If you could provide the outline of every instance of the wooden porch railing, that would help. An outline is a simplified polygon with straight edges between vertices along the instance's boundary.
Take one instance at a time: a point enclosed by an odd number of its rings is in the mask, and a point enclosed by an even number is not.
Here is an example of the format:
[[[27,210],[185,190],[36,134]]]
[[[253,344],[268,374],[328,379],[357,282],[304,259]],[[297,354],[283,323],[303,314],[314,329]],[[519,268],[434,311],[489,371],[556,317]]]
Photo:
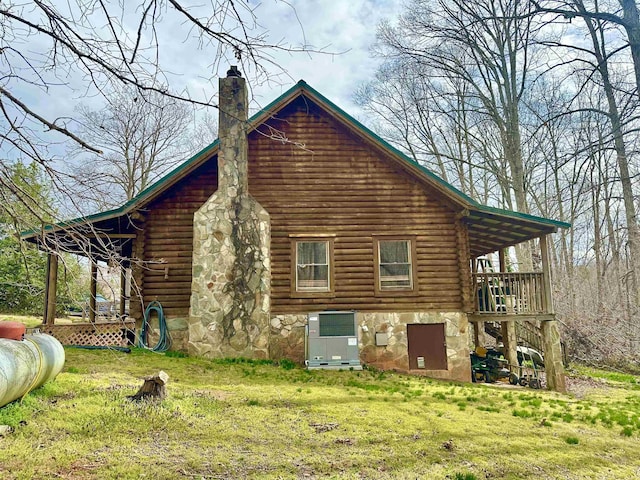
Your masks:
[[[528,315],[549,313],[550,309],[546,301],[545,288],[543,278],[543,273],[477,273],[473,274],[473,286],[475,290],[475,312],[482,314],[519,314]]]

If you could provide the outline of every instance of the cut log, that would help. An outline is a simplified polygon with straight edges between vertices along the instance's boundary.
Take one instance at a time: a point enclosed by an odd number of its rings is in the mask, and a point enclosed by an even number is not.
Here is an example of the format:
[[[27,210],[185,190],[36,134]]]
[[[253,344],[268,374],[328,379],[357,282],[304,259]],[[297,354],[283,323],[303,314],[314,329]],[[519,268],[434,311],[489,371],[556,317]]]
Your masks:
[[[156,375],[145,377],[143,384],[135,395],[126,397],[135,401],[139,401],[145,399],[163,400],[166,396],[166,384],[169,378],[168,373],[161,371]]]

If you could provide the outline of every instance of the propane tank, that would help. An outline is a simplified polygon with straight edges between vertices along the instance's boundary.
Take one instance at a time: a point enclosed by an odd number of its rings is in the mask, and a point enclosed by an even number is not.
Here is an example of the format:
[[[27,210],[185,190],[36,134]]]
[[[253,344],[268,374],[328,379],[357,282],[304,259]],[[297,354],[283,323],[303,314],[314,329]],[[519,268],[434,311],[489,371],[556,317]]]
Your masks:
[[[23,396],[29,392],[41,386],[50,380],[54,379],[64,366],[65,354],[63,347],[57,339],[52,336],[42,333],[26,334],[23,340],[17,340],[6,338],[0,338],[0,407],[5,405]]]

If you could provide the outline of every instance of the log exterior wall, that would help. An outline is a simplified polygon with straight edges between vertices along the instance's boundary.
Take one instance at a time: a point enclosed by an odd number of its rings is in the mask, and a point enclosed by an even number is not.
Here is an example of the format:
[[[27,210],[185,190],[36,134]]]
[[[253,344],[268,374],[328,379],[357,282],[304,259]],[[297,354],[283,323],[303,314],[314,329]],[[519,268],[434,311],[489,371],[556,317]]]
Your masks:
[[[145,305],[154,300],[161,301],[166,317],[188,317],[191,291],[193,236],[193,214],[217,190],[217,162],[208,161],[168,190],[145,209],[144,250],[144,260],[148,262],[142,272],[142,288]]]
[[[324,113],[299,100],[279,114],[283,121],[269,123],[284,132],[289,142],[285,143],[254,133],[250,139],[250,191],[271,215],[272,229],[272,314],[300,313],[328,309],[355,309],[362,312],[385,311],[461,311],[462,300],[459,251],[454,213],[407,174],[394,167],[392,162],[354,136]],[[291,298],[291,249],[292,235],[310,235],[334,235],[335,297]],[[393,295],[376,296],[374,289],[374,266],[373,235],[415,235],[417,248],[417,274],[418,292],[397,292]]]
[[[251,193],[272,216],[272,314],[300,313],[329,309],[355,309],[363,312],[386,311],[462,311],[462,292],[470,272],[460,270],[469,262],[459,247],[461,233],[453,212],[409,175],[311,104],[298,100],[284,110],[269,124],[285,133],[288,143],[254,132],[249,137],[249,187]],[[217,188],[217,169],[214,157],[177,183],[144,209],[144,260],[150,262],[140,278],[145,304],[157,299],[163,304],[167,316],[188,317],[191,282],[191,265],[193,234],[193,214]],[[291,298],[291,243],[297,235],[334,235],[335,296],[329,297]],[[415,235],[417,250],[417,292],[398,292],[392,296],[375,296],[373,235]]]

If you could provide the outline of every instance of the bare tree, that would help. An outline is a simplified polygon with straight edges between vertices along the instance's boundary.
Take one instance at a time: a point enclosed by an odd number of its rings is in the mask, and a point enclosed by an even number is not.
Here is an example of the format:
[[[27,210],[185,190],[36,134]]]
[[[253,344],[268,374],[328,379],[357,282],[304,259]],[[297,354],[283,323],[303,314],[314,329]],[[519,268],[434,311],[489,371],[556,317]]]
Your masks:
[[[494,177],[499,168],[500,150],[496,149],[495,130],[477,110],[468,86],[465,82],[454,78],[432,78],[417,65],[410,62],[405,66],[399,61],[393,61],[384,65],[373,80],[359,88],[355,95],[356,102],[375,117],[381,119],[376,128],[388,140],[406,152],[416,161],[422,163],[439,174],[441,178],[458,186],[463,192],[484,203],[489,200],[489,192],[500,188]],[[491,200],[501,201],[502,196]]]
[[[628,308],[622,310],[628,319],[637,318],[640,301],[640,233],[633,183],[633,153],[630,143],[637,129],[637,117],[638,97],[635,93],[634,82],[626,82],[627,72],[635,61],[632,45],[630,57],[625,54],[629,43],[621,34],[616,34],[616,28],[623,25],[630,36],[629,18],[623,20],[612,13],[599,11],[599,2],[588,3],[583,0],[572,0],[564,2],[556,2],[556,8],[550,8],[551,3],[546,3],[545,12],[562,13],[561,22],[566,22],[565,18],[579,17],[584,28],[586,42],[577,44],[573,41],[545,42],[548,46],[563,54],[557,68],[565,71],[570,65],[575,78],[581,78],[582,82],[578,86],[570,112],[581,114],[587,112],[599,118],[599,123],[592,125],[592,131],[599,133],[584,150],[591,164],[593,210],[594,214],[594,247],[598,288],[597,297],[603,299],[607,266],[606,251],[611,249],[615,275],[625,279],[625,289],[621,289],[619,280],[616,288],[621,295],[629,293]],[[611,218],[616,198],[620,196],[625,220],[628,246],[628,268],[625,274],[619,271],[621,267],[618,229]],[[640,338],[639,325],[627,332],[630,336]],[[625,8],[624,15],[628,17],[629,2],[621,1],[620,6]],[[590,92],[593,98],[585,102],[586,92]],[[609,151],[614,153],[614,162],[609,162]],[[596,310],[602,311],[602,300]],[[602,102],[597,101],[598,96],[602,96]],[[606,154],[596,152],[602,149]],[[603,201],[604,209],[599,206]]]
[[[125,86],[147,96],[154,92],[173,99],[207,107],[215,105],[216,88],[201,88],[189,90],[188,85],[178,82],[168,53],[183,41],[183,51],[192,54],[199,51],[210,52],[199,84],[204,85],[217,77],[220,65],[239,64],[254,84],[270,80],[284,73],[273,56],[278,52],[313,51],[308,45],[291,45],[284,42],[271,43],[267,32],[259,25],[254,12],[255,6],[248,0],[213,0],[195,5],[175,0],[140,0],[129,2],[105,2],[101,0],[72,0],[65,2],[35,0],[27,2],[3,2],[0,6],[0,47],[2,66],[0,78],[0,143],[7,161],[35,161],[44,168],[60,194],[64,195],[67,184],[59,162],[64,155],[63,143],[71,142],[88,152],[99,154],[102,149],[74,132],[74,118],[60,117],[55,109],[46,109],[34,99],[45,97],[62,105],[64,97],[81,92],[86,96],[108,94],[115,88]]]
[[[569,21],[574,18],[578,17],[587,21],[602,22],[622,28],[626,34],[627,40],[626,46],[629,50],[634,69],[636,94],[640,97],[640,16],[636,0],[614,0],[602,2],[594,1],[589,2],[569,0],[549,0],[537,2],[532,0],[536,12],[557,14]]]
[[[94,110],[84,105],[79,107],[80,137],[104,153],[89,159],[82,170],[83,181],[92,187],[98,198],[108,202],[101,207],[112,207],[132,198],[149,186],[152,182],[166,173],[179,162],[183,161],[191,150],[189,138],[189,119],[193,113],[188,105],[155,92],[145,94],[128,88],[121,88],[110,95],[105,109]],[[119,195],[113,188],[119,189]]]
[[[413,0],[395,26],[387,22],[380,26],[377,52],[388,59],[400,60],[426,75],[431,76],[436,84],[451,81],[457,85],[464,84],[469,109],[482,114],[499,135],[500,163],[493,172],[505,193],[503,200],[506,207],[529,213],[530,209],[527,191],[525,162],[523,157],[520,115],[522,99],[530,82],[529,77],[534,56],[532,37],[536,32],[535,18],[531,14],[532,4],[510,0],[482,0],[472,3],[462,0],[435,1]],[[531,250],[524,245],[519,251],[519,260],[525,270],[531,267]]]

